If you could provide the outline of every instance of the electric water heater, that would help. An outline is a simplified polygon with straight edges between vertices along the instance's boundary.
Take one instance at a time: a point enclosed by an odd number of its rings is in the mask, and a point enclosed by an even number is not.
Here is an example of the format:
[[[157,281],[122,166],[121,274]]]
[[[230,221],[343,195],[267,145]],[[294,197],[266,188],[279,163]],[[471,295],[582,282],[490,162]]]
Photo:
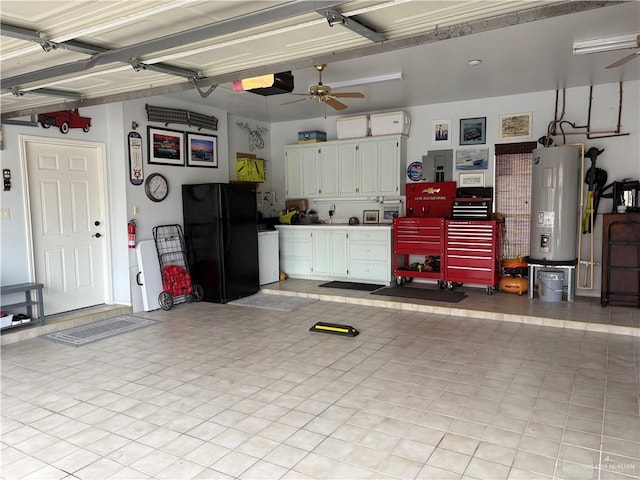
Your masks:
[[[577,238],[580,213],[578,212],[581,156],[579,146],[560,146],[534,149],[532,153],[533,157],[531,201],[530,263],[553,265],[575,265],[577,261]]]

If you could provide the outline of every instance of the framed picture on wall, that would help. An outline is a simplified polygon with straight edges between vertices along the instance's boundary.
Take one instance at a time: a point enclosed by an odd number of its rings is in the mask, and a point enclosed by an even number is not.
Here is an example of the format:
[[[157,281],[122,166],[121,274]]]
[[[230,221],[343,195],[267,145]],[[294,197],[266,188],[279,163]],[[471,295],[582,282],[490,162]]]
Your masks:
[[[364,210],[363,213],[363,224],[375,224],[379,223],[379,210]]]
[[[460,134],[459,145],[469,145],[486,144],[486,117],[479,117],[475,118],[460,119]]]
[[[155,164],[172,165],[179,166],[184,166],[185,162],[184,157],[184,132],[165,129],[161,129],[148,126],[148,140],[149,144],[148,151],[148,164]]]
[[[524,113],[500,115],[500,132],[499,139],[519,139],[530,138],[532,134],[532,112]]]
[[[193,133],[187,133],[187,165],[194,167],[203,167],[218,168],[217,142],[217,136],[213,135],[205,135]]]
[[[432,126],[432,143],[436,144],[445,145],[449,145],[451,142],[451,119],[445,120],[437,120],[433,121]]]
[[[471,173],[459,173],[459,187],[484,187],[484,172],[475,172]]]

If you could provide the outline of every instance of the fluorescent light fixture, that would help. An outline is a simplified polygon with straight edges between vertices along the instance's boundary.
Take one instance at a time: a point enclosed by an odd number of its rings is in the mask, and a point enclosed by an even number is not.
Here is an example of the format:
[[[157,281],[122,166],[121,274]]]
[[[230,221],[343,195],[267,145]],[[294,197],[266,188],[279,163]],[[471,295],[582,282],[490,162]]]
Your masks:
[[[637,41],[638,34],[629,34],[631,35],[618,36],[598,39],[574,42],[573,47],[573,54],[576,55],[610,51],[624,49],[636,48],[638,46]]]
[[[404,76],[401,71],[395,73],[387,74],[376,76],[368,77],[346,81],[340,82],[329,82],[332,89],[338,88],[359,85],[368,84],[382,82],[396,80],[403,80]]]

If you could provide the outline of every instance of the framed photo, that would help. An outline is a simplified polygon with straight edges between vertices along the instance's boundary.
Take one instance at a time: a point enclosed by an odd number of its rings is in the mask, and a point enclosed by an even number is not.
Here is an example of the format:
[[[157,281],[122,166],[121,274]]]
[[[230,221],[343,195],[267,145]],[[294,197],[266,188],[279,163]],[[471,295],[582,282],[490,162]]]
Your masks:
[[[211,135],[205,135],[193,133],[187,133],[187,166],[218,168],[217,141],[217,136]]]
[[[439,120],[433,121],[432,128],[432,143],[436,144],[449,145],[451,142],[451,120],[449,119],[447,120]]]
[[[393,219],[404,215],[403,203],[400,201],[394,201],[392,202],[384,202],[380,203],[379,214],[379,223],[389,224],[393,223]]]
[[[529,138],[532,134],[532,112],[524,113],[500,115],[500,132],[499,139],[510,139]]]
[[[364,210],[363,213],[363,224],[375,224],[379,223],[379,210]]]
[[[459,180],[458,187],[484,187],[484,172],[476,172],[472,173],[459,173]]]
[[[148,164],[158,164],[184,166],[184,132],[156,128],[148,126],[148,140],[149,144],[148,151]]]
[[[456,149],[455,165],[457,170],[463,170],[467,171],[472,170],[487,170],[489,161],[489,148],[468,148],[464,149]]]
[[[460,119],[460,138],[459,145],[467,145],[486,144],[486,117],[478,117],[476,118]]]

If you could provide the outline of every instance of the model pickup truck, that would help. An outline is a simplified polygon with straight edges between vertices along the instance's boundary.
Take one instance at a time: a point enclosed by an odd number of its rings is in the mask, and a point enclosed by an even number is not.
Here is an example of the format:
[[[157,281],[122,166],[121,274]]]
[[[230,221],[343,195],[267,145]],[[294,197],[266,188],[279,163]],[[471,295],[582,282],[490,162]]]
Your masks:
[[[83,117],[79,115],[78,109],[72,109],[74,110],[55,111],[38,115],[38,121],[44,129],[53,126],[57,126],[63,134],[66,134],[70,128],[82,128],[84,132],[88,132],[91,126],[91,118],[87,117]]]

